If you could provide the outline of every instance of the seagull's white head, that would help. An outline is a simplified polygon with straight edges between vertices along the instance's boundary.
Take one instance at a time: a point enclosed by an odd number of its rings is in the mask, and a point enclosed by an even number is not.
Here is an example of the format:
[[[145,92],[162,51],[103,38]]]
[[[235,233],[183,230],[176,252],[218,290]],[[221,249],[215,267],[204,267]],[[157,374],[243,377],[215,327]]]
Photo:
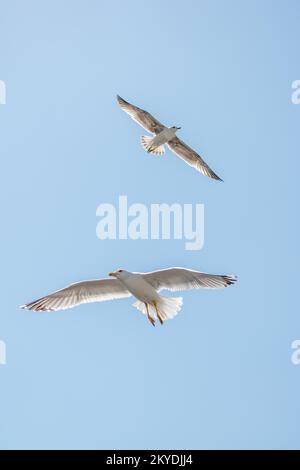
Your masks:
[[[180,127],[172,126],[171,129],[174,130],[175,134],[176,133],[178,129],[179,130],[182,128]]]
[[[109,273],[109,276],[114,277],[118,279],[121,279],[127,277],[130,273],[125,270],[121,269],[119,269],[117,270]]]

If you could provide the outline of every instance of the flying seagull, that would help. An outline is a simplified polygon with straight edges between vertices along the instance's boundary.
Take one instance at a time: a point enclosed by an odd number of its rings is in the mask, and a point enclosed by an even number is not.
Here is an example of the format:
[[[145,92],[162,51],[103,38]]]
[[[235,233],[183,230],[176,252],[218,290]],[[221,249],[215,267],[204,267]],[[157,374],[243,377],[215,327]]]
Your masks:
[[[157,319],[162,325],[165,320],[173,318],[180,310],[183,302],[181,297],[166,297],[159,294],[161,290],[177,291],[204,288],[222,288],[233,284],[237,278],[230,275],[214,275],[183,268],[174,267],[146,273],[130,272],[122,269],[109,273],[110,278],[86,281],[75,283],[42,298],[21,306],[21,308],[37,311],[54,311],[67,309],[85,303],[98,302],[133,296],[138,300],[132,305],[146,315],[153,327]]]
[[[133,105],[126,101],[117,94],[117,101],[121,108],[134,120],[154,136],[141,136],[141,144],[147,152],[157,155],[161,155],[165,153],[164,144],[167,144],[171,151],[172,151],[187,163],[203,174],[211,178],[222,181],[214,172],[196,152],[176,136],[176,131],[182,128],[174,126],[168,128],[162,124],[148,112]]]

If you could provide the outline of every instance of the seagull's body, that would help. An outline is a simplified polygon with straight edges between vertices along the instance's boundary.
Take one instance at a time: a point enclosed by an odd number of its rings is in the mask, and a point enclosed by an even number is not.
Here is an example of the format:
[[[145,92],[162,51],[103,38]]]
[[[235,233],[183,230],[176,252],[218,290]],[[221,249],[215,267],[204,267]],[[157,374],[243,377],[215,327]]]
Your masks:
[[[130,272],[121,269],[109,274],[110,278],[99,280],[94,280],[79,282],[32,302],[21,306],[21,308],[38,311],[51,311],[64,310],[84,303],[97,302],[133,296],[138,300],[133,305],[146,316],[153,326],[158,319],[162,325],[165,320],[173,318],[181,309],[182,297],[166,297],[159,294],[160,290],[166,289],[172,291],[205,288],[222,288],[232,284],[236,281],[236,277],[229,275],[214,275],[182,268],[170,268],[147,273]]]
[[[165,153],[164,143],[165,144],[172,140],[176,136],[176,132],[179,128],[174,127],[169,128],[165,128],[154,137],[144,136],[141,137],[141,143],[145,150],[149,153],[160,155]]]
[[[147,152],[158,155],[161,155],[165,153],[164,144],[167,144],[171,151],[172,151],[188,164],[205,175],[217,180],[221,180],[206,163],[196,152],[177,137],[176,132],[181,128],[175,126],[167,127],[162,124],[148,112],[129,103],[119,96],[117,96],[117,100],[120,107],[134,120],[155,137],[145,136],[141,136],[141,144]]]
[[[125,275],[123,269],[121,273],[117,272],[119,274],[111,273],[109,275],[117,276],[126,287],[131,294],[135,297],[142,302],[149,303],[154,301],[158,301],[160,297],[158,293],[150,283],[146,281],[144,277],[139,273],[130,273],[126,272]],[[118,275],[121,274],[121,276]]]

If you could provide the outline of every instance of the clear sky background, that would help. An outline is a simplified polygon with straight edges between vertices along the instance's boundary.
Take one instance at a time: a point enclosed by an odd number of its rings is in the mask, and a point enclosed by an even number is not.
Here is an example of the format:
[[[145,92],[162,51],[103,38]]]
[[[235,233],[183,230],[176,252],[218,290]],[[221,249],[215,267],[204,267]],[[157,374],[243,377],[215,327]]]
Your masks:
[[[0,1],[0,77],[7,85],[7,104],[0,106],[1,164],[1,293],[0,338],[7,344],[7,364],[0,367],[0,448],[63,448],[153,448],[299,448],[300,367],[291,363],[291,341],[300,338],[298,294],[299,194],[299,129],[300,107],[291,103],[292,81],[299,78],[300,3],[295,0],[208,1],[130,0]],[[78,280],[103,277],[118,266],[129,270],[146,271],[176,265],[217,273],[237,273],[238,284],[225,290],[184,292],[184,307],[176,319],[154,329],[132,305],[132,299],[81,306],[64,312],[40,314],[21,310],[17,306]],[[183,241],[100,241],[96,236],[96,207],[103,202],[116,203],[120,194],[127,195],[129,203],[205,203],[205,247],[200,251],[185,251]],[[150,157],[138,143],[143,130],[116,106],[116,94],[150,111],[165,124],[182,126],[179,136],[200,152],[225,183],[216,182],[199,174],[168,151],[164,158]]]

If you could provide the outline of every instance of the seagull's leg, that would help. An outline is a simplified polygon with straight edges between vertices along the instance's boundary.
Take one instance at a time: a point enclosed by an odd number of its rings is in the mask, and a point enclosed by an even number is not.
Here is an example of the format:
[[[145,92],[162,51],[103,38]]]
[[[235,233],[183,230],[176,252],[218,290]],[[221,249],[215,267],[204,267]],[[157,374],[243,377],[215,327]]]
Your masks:
[[[147,315],[147,317],[150,323],[154,326],[155,326],[155,320],[150,316],[149,311],[148,305],[145,301],[144,303],[146,307]]]
[[[162,318],[159,312],[156,301],[153,302],[157,315],[159,322],[160,320],[161,325],[164,323]]]

